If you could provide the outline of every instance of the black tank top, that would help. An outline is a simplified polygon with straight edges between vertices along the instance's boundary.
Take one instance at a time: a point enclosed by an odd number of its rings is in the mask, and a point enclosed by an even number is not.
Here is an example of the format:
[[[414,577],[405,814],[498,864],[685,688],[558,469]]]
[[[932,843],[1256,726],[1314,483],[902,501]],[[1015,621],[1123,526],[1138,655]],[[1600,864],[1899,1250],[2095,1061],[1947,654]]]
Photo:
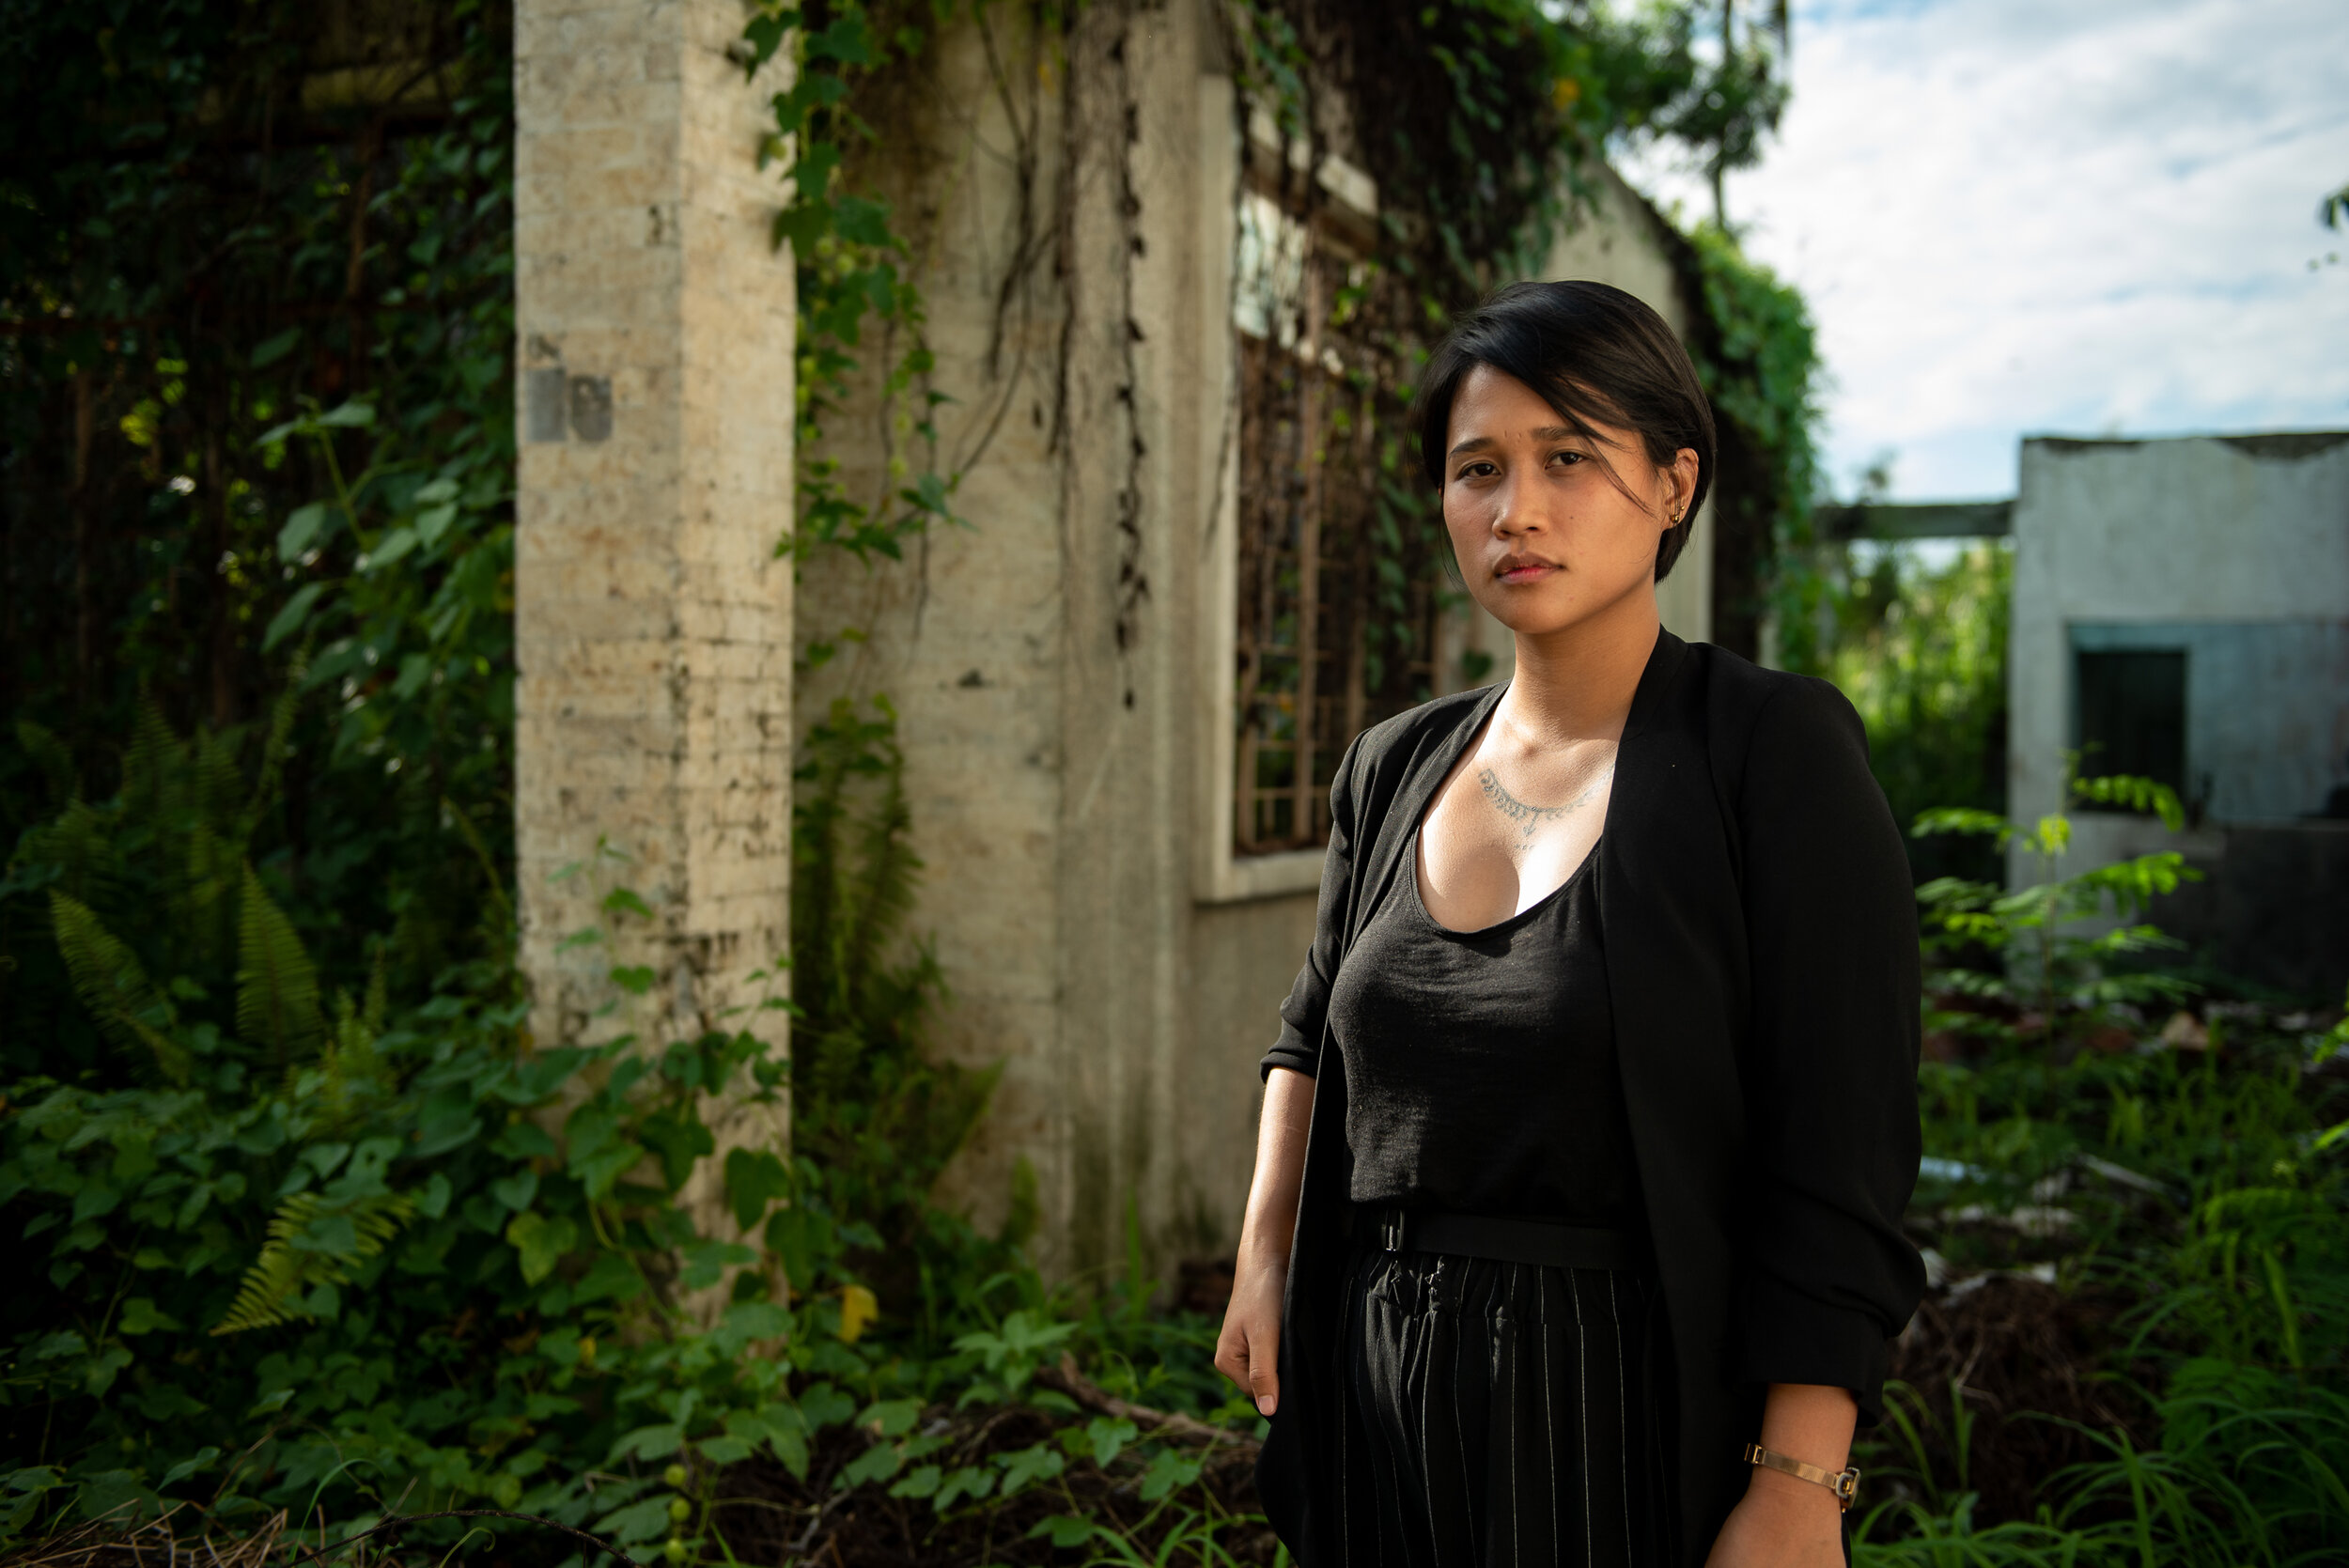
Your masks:
[[[1596,847],[1564,884],[1535,906],[1474,933],[1449,931],[1428,915],[1417,883],[1417,836],[1406,850],[1408,874],[1398,876],[1347,953],[1330,995],[1330,1020],[1347,1079],[1346,1134],[1353,1158],[1351,1197],[1358,1203],[1435,1211],[1534,1217],[1627,1228],[1637,1218],[1638,1193],[1617,1064],[1598,912]]]

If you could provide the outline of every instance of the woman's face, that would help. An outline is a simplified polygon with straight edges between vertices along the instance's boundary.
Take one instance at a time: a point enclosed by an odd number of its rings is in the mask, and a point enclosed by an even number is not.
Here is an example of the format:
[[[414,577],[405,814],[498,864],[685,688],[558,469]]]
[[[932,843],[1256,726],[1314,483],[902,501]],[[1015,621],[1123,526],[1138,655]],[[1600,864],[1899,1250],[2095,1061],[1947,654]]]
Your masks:
[[[1654,567],[1660,539],[1694,490],[1699,460],[1693,449],[1682,449],[1671,467],[1657,469],[1635,432],[1593,421],[1598,442],[1576,433],[1529,385],[1481,364],[1465,378],[1451,408],[1441,499],[1444,520],[1468,588],[1481,605],[1515,633],[1535,636],[1567,629],[1634,595],[1653,596]]]

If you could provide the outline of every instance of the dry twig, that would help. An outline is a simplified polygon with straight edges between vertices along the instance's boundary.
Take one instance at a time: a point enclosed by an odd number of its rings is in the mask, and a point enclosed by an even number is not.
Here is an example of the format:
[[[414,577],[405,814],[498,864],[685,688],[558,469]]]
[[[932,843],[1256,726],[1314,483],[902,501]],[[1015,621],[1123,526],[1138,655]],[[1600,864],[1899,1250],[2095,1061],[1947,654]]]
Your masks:
[[[1084,1377],[1072,1356],[1065,1351],[1056,1366],[1038,1370],[1035,1381],[1062,1391],[1083,1406],[1108,1416],[1128,1420],[1148,1432],[1197,1441],[1233,1444],[1247,1452],[1259,1448],[1255,1440],[1178,1413],[1164,1412],[1119,1399]]]

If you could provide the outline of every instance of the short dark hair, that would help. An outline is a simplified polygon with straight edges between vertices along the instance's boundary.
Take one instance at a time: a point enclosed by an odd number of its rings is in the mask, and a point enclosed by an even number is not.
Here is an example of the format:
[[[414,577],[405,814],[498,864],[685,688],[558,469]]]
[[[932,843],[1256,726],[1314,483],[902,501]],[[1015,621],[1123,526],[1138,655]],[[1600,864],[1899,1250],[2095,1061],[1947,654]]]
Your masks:
[[[1495,291],[1456,322],[1430,358],[1421,377],[1412,412],[1426,478],[1441,489],[1450,416],[1460,385],[1474,367],[1485,365],[1526,383],[1580,434],[1595,441],[1595,421],[1628,429],[1640,435],[1651,462],[1668,468],[1680,449],[1694,449],[1700,461],[1696,485],[1681,520],[1660,539],[1654,575],[1662,580],[1681,553],[1714,477],[1718,451],[1711,407],[1686,350],[1662,318],[1649,305],[1619,288],[1591,281],[1516,282]]]

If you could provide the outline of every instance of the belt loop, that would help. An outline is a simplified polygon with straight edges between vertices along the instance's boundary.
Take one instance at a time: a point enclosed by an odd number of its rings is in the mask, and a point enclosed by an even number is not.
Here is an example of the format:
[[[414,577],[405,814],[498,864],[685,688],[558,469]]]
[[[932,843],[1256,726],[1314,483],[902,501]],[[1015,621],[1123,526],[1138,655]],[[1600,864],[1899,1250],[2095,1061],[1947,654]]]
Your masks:
[[[1381,1215],[1381,1233],[1384,1250],[1394,1254],[1404,1250],[1405,1213],[1399,1207],[1384,1210]]]

